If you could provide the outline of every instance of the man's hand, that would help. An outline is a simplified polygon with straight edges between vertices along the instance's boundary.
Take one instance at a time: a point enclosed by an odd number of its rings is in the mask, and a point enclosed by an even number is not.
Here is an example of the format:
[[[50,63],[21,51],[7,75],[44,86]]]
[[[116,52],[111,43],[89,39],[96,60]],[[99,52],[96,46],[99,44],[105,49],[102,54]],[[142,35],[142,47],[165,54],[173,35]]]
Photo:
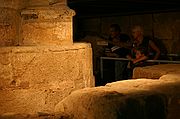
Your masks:
[[[105,54],[109,57],[119,57],[119,55],[115,53],[109,52],[111,53],[107,53]]]

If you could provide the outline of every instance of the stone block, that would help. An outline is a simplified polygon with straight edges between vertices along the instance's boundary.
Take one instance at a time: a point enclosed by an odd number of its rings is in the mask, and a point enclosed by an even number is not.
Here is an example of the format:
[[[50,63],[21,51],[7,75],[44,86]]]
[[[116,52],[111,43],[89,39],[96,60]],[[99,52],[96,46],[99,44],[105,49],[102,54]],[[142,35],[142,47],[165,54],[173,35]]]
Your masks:
[[[73,44],[72,33],[73,35],[72,22],[72,16],[76,15],[75,14],[75,12],[64,5],[57,5],[59,6],[41,7],[30,7],[26,9],[21,12],[22,20],[22,41],[20,41],[20,45],[71,45]]]
[[[59,46],[46,46],[42,47],[42,46],[37,47],[31,46],[8,47],[0,49],[0,96],[4,95],[0,100],[0,114],[7,113],[36,113],[40,111],[46,111],[51,112],[54,110],[54,106],[74,91],[80,89],[87,87],[94,87],[95,85],[93,74],[92,63],[92,50],[90,44],[81,43],[77,43],[71,46]]]
[[[63,47],[58,46],[54,47],[50,46],[38,47],[31,46],[25,47],[15,47],[1,48],[0,55],[1,58],[0,63],[1,71],[0,69],[1,75],[0,86],[1,88],[6,87],[21,87],[26,88],[33,87],[36,85],[49,85],[57,87],[60,87],[64,85],[68,85],[74,89],[82,88],[92,86],[94,86],[93,77],[92,65],[92,61],[91,57],[92,53],[90,45],[82,44],[75,44],[75,45]],[[68,84],[69,81],[74,83]]]
[[[88,88],[77,90],[57,104],[55,107],[55,112],[63,112],[73,116],[75,119],[81,118],[96,119],[94,118],[105,119],[115,119],[119,118],[125,119],[123,118],[132,119],[146,119],[144,118],[153,119],[172,119],[176,118],[180,116],[178,112],[180,108],[179,109],[180,80],[179,76],[170,75],[164,76],[158,80],[146,79],[141,79],[127,80],[109,83],[105,86],[92,88]]]
[[[151,118],[155,119],[165,119],[165,118],[167,114],[166,109],[167,109],[166,104],[167,104],[165,96],[161,94],[146,92],[145,91],[138,94],[137,92],[131,93],[126,93],[126,95],[123,91],[106,87],[102,87],[98,88],[86,89],[76,91],[72,93],[72,94],[56,105],[55,109],[56,113],[59,112],[65,112],[72,116],[76,119],[85,119],[83,118],[92,119],[97,119],[95,118],[102,119],[141,119],[153,117]]]
[[[141,78],[155,79],[159,79],[162,76],[166,74],[176,73],[176,74],[180,73],[179,68],[180,70],[180,64],[158,64],[160,65],[155,65],[143,67],[136,67],[133,71],[133,77],[134,79]]]

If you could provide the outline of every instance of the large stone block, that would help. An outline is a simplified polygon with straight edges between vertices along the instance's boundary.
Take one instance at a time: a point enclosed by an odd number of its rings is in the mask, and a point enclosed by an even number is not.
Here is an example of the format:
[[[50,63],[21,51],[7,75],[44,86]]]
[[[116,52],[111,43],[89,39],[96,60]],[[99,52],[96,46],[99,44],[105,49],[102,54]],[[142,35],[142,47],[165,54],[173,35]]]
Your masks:
[[[155,65],[143,67],[136,67],[133,71],[133,77],[134,79],[141,78],[157,79],[158,79],[162,76],[166,74],[176,73],[176,74],[180,73],[179,68],[180,70],[180,64],[158,64],[160,65]]]
[[[57,5],[46,7],[30,7],[26,9],[21,12],[22,20],[22,41],[20,41],[20,45],[71,45],[73,44],[72,33],[73,35],[72,22],[72,16],[76,15],[74,11],[70,9],[65,5],[59,4],[61,5]]]
[[[0,82],[0,86],[1,88],[6,87],[10,87],[14,86],[26,88],[32,87],[36,85],[49,85],[57,87],[62,87],[63,85],[67,85],[74,88],[75,89],[87,87],[95,85],[92,81],[93,77],[92,67],[91,48],[89,45],[81,44],[76,44],[69,47],[68,46],[62,47],[57,46],[55,47],[46,46],[44,47],[30,47],[32,46],[24,47],[15,47],[1,48],[0,53],[0,68],[1,66],[0,75],[1,79]],[[69,83],[69,82],[73,82],[74,83]]]
[[[147,118],[158,119],[165,119],[165,118],[167,114],[166,109],[167,109],[166,105],[167,103],[166,98],[163,94],[157,93],[153,91],[142,91],[143,89],[139,89],[139,90],[132,86],[132,87],[127,90],[129,91],[122,90],[120,90],[124,88],[128,89],[125,87],[119,88],[121,85],[112,86],[110,85],[107,87],[103,87],[87,89],[79,90],[74,92],[69,96],[56,105],[55,110],[55,111],[59,112],[63,112],[69,114],[69,115],[73,115],[74,119],[97,119],[95,118],[102,119],[143,119]],[[133,85],[134,81],[130,84]],[[128,82],[126,82],[126,85],[128,85]],[[120,81],[119,84],[121,84]]]
[[[103,87],[87,88],[75,91],[70,95],[64,99],[58,104],[54,107],[56,112],[63,112],[73,116],[73,119],[97,119],[95,118],[102,119],[146,119],[144,118],[153,119],[175,119],[180,116],[178,112],[180,108],[179,105],[180,83],[180,79],[178,73],[173,75],[168,75],[164,76],[158,80],[147,79],[143,79],[127,80],[110,83]]]
[[[73,44],[72,33],[73,35],[72,22],[72,18],[75,14],[75,12],[69,8],[66,4],[66,0],[36,0],[38,1],[30,0],[31,1],[23,0],[9,0],[5,1],[0,0],[0,33],[1,31],[0,40],[0,46],[7,46],[28,45],[71,45]]]
[[[79,43],[71,46],[70,47],[66,46],[62,47],[58,46],[50,47],[51,46],[37,47],[32,46],[24,47],[8,47],[0,49],[0,96],[4,95],[0,100],[0,113],[12,112],[19,113],[33,113],[41,111],[46,111],[50,112],[54,110],[54,106],[72,92],[78,89],[81,89],[87,87],[92,87],[95,85],[94,81],[92,65],[92,50],[90,44]]]

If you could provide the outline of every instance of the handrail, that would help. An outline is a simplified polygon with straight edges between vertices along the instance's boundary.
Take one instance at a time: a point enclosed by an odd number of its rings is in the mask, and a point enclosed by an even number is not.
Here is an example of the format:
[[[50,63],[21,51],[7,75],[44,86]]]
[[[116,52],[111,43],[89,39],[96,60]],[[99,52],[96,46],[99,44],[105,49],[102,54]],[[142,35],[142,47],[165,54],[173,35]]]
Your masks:
[[[178,63],[179,65],[180,61],[176,61],[166,60],[146,60],[146,62],[151,62],[164,63]],[[129,61],[130,60],[126,58],[122,58],[108,57],[100,57],[100,59],[104,59],[115,60],[125,61]]]
[[[130,60],[126,58],[122,58],[108,57],[100,57],[100,69],[101,75],[101,79],[103,79],[103,60],[113,60],[126,61],[130,61]],[[146,60],[146,62],[157,63],[169,63],[176,64],[180,64],[180,61],[176,61],[166,60]]]

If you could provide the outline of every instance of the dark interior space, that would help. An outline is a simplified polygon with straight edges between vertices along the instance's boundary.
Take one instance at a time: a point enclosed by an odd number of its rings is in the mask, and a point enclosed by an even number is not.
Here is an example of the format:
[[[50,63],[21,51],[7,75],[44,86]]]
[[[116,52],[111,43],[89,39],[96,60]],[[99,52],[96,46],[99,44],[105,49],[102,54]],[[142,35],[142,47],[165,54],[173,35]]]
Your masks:
[[[173,47],[168,49],[169,46],[166,44],[171,44],[172,40],[179,42],[178,28],[179,20],[178,14],[180,10],[180,3],[176,0],[136,0],[68,0],[68,6],[76,12],[76,14],[73,19],[74,19],[73,24],[73,39],[76,43],[80,39],[82,39],[88,35],[93,37],[88,39],[92,46],[93,50],[94,76],[95,74],[97,85],[103,85],[109,82],[114,82],[114,65],[115,67],[114,60],[104,60],[104,65],[100,67],[99,58],[105,55],[102,53],[97,53],[100,49],[104,49],[100,46],[96,45],[95,38],[100,37],[107,35],[108,27],[111,23],[119,23],[126,34],[131,35],[129,29],[131,27],[135,24],[139,24],[143,25],[146,30],[147,35],[151,36],[156,44],[159,48],[161,50],[161,54],[160,58],[163,60],[178,60],[179,55],[175,56],[173,55],[167,58],[167,54],[175,53],[179,54],[179,50],[175,50],[175,52],[169,50],[173,49]],[[174,17],[178,23],[174,23],[177,29],[173,31],[170,24],[172,24]],[[163,38],[168,32],[172,32],[172,36],[168,38]],[[166,26],[170,30],[163,31],[163,25]],[[175,13],[177,17],[172,16],[170,15]],[[163,35],[160,36],[158,35],[162,32]],[[101,71],[99,71],[103,69],[103,75]],[[167,19],[172,19],[171,21]]]
[[[141,14],[159,12],[179,11],[180,9],[180,4],[178,0],[68,0],[68,6],[76,11],[76,16],[79,17],[86,17],[105,16],[120,15],[137,14]]]

